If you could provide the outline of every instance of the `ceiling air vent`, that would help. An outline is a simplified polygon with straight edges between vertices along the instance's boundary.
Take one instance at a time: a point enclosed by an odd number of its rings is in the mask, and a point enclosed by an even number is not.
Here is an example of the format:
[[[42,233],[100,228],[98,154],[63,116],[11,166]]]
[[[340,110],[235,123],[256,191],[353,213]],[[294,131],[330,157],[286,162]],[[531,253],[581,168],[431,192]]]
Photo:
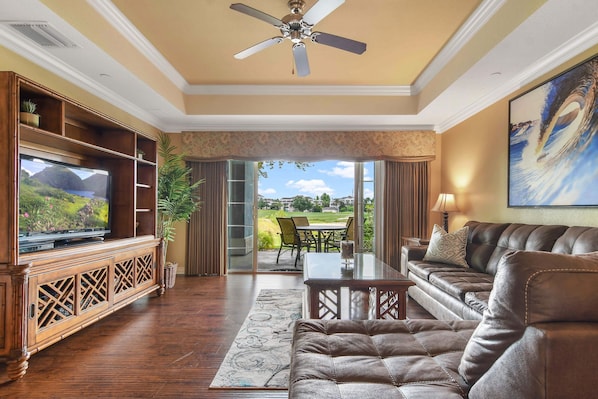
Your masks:
[[[79,46],[59,32],[49,24],[45,22],[10,22],[8,25],[39,45],[46,48],[75,48]]]

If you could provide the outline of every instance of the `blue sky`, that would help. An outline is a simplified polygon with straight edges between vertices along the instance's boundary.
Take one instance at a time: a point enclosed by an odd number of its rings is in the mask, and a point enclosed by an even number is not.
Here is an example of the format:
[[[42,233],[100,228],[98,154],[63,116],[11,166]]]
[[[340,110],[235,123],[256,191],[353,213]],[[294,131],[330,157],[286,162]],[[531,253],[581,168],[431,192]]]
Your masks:
[[[26,158],[21,160],[21,169],[26,170],[29,174],[31,176],[53,165],[52,163],[46,163],[42,160],[35,158],[31,160]],[[90,176],[97,173],[105,175],[108,174],[104,171],[87,169],[82,167],[72,168],[67,168],[77,175],[82,179],[85,179]]]
[[[281,169],[276,166],[272,169],[266,169],[268,178],[259,178],[258,191],[263,197],[277,199],[299,195],[309,196],[313,198],[327,192],[333,199],[348,196],[353,196],[354,176],[354,167],[352,162],[334,161],[323,161],[321,162],[312,162],[310,167],[303,171],[297,168],[292,164],[284,164]],[[373,178],[373,163],[367,163],[365,171],[365,180]],[[370,190],[366,190],[365,197],[374,198]]]

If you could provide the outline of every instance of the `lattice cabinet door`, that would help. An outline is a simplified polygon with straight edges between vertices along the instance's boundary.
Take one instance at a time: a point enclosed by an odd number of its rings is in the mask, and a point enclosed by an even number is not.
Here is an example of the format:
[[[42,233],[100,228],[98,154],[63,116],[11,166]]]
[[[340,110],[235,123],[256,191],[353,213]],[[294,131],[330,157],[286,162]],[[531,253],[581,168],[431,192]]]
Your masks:
[[[32,276],[29,282],[29,290],[28,329],[29,343],[37,342],[67,330],[83,318],[91,318],[109,306],[109,279],[110,267],[112,263],[110,258],[85,265],[84,267],[74,268],[60,272],[53,272]]]
[[[156,280],[156,253],[154,249],[150,250],[145,249],[134,253],[129,253],[125,256],[115,258],[114,263],[114,286],[115,302],[119,302],[118,301],[141,288],[150,286],[154,284]]]
[[[154,279],[155,267],[155,257],[153,252],[149,252],[140,255],[136,257],[136,282],[138,286],[145,285],[153,283]]]

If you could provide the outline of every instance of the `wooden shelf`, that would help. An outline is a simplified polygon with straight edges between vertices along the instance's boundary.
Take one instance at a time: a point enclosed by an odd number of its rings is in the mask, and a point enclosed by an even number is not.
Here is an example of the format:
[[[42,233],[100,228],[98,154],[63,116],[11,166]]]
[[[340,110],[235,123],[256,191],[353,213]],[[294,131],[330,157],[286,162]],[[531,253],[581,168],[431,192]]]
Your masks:
[[[20,124],[20,135],[21,145],[30,148],[56,149],[57,151],[74,153],[91,157],[116,158],[134,158],[134,157],[123,153],[108,149],[107,148],[70,138],[57,135],[54,133],[22,124]]]

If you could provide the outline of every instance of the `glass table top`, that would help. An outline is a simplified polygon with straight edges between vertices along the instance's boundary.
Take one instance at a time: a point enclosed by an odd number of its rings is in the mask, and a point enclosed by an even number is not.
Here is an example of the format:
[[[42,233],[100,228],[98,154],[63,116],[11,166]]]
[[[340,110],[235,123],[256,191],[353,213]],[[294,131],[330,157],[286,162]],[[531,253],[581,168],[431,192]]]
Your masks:
[[[372,254],[367,254],[355,253],[353,259],[348,265],[341,258],[340,253],[306,253],[304,260],[304,279],[306,283],[311,282],[319,282],[326,283],[334,281],[342,281],[355,283],[362,282],[366,283],[391,281],[395,282],[402,281],[410,281],[402,274],[377,258]]]

